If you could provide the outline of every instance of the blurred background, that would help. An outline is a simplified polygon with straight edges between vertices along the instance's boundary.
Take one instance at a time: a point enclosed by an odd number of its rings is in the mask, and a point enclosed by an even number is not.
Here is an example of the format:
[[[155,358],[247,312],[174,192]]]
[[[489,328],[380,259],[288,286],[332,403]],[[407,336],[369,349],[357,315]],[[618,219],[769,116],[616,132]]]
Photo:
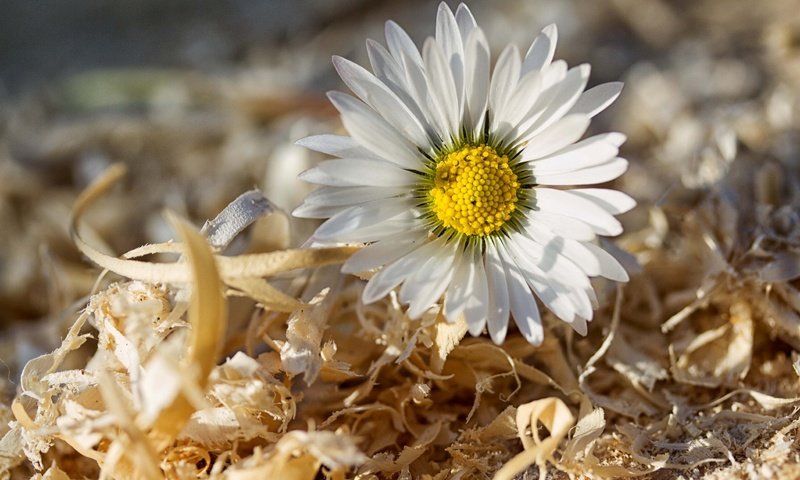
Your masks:
[[[289,212],[309,190],[294,177],[319,158],[292,145],[301,136],[342,129],[324,91],[343,88],[330,63],[331,54],[341,55],[367,65],[364,38],[383,40],[383,21],[393,18],[419,42],[432,33],[438,1],[324,0],[191,0],[119,2],[107,0],[4,0],[0,20],[0,362],[0,385],[9,393],[24,361],[53,347],[69,322],[68,312],[91,290],[97,271],[80,257],[67,236],[67,216],[78,193],[110,163],[125,162],[131,171],[124,183],[86,217],[97,240],[118,254],[143,244],[173,237],[160,214],[165,207],[175,210],[201,225],[242,192],[255,186]],[[508,41],[524,50],[544,25],[557,22],[559,33],[557,56],[574,65],[588,61],[592,66],[591,85],[617,79],[627,82],[621,100],[592,123],[596,131],[618,130],[630,137],[622,152],[633,162],[620,187],[640,200],[640,207],[623,218],[629,233],[651,226],[653,205],[687,205],[725,176],[738,152],[796,167],[798,163],[798,86],[800,82],[800,18],[795,0],[773,0],[754,6],[749,0],[718,0],[494,0],[469,3],[497,54]],[[297,222],[290,243],[300,244],[313,226]]]

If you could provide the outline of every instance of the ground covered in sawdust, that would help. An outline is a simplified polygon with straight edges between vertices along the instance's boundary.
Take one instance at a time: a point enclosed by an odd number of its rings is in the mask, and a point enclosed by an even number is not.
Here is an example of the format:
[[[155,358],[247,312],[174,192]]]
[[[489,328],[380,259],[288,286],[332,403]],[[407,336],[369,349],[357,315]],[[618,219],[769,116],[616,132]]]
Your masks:
[[[0,105],[0,479],[167,478],[530,478],[800,478],[800,51],[800,18],[794,1],[701,0],[489,1],[470,4],[495,49],[511,41],[524,48],[546,23],[559,23],[559,58],[592,64],[592,84],[621,79],[627,84],[620,101],[595,121],[596,131],[620,130],[630,138],[621,151],[632,167],[614,186],[636,197],[639,207],[622,217],[627,232],[613,241],[632,276],[629,284],[596,283],[601,307],[584,338],[546,314],[546,342],[533,348],[514,331],[503,346],[465,335],[465,326],[446,323],[434,309],[417,321],[408,320],[393,296],[370,306],[359,303],[363,280],[339,274],[337,266],[354,250],[346,247],[311,251],[298,248],[315,226],[285,216],[309,190],[293,177],[321,158],[292,145],[304,135],[342,130],[323,93],[339,86],[329,60],[334,53],[365,63],[364,37],[380,39],[383,21],[394,18],[418,40],[432,33],[436,2],[339,1],[279,36],[237,38],[237,29],[202,30],[191,67],[82,68],[4,93]],[[199,31],[177,25],[171,32],[187,40]]]

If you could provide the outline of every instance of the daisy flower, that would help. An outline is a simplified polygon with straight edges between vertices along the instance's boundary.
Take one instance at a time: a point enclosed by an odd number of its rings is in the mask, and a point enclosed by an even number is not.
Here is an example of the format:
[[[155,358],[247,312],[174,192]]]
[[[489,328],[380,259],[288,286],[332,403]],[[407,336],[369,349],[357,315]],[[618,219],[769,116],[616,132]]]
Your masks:
[[[627,161],[617,156],[625,137],[617,132],[583,138],[592,117],[616,100],[622,84],[607,82],[584,92],[591,68],[586,64],[568,69],[564,60],[552,61],[558,33],[554,24],[543,29],[523,57],[515,45],[506,46],[492,68],[487,38],[464,3],[454,12],[443,2],[438,9],[435,36],[426,40],[420,52],[406,32],[393,21],[386,22],[386,46],[371,40],[366,41],[372,72],[342,57],[332,58],[336,70],[355,96],[335,91],[328,94],[350,136],[320,135],[299,140],[299,145],[336,157],[300,174],[300,179],[323,186],[309,195],[293,214],[300,217],[327,219],[312,236],[312,244],[365,244],[342,268],[349,273],[377,270],[365,286],[362,300],[373,303],[399,286],[398,300],[408,305],[407,316],[417,318],[443,298],[443,313],[449,322],[464,318],[472,335],[480,335],[487,327],[492,340],[499,344],[506,338],[510,316],[529,343],[539,344],[544,336],[537,300],[583,335],[598,303],[589,277],[601,276],[618,281],[629,280],[622,266],[597,244],[599,236],[616,236],[623,228],[613,216],[634,208],[635,201],[622,192],[600,188],[581,188],[615,179],[627,169]]]

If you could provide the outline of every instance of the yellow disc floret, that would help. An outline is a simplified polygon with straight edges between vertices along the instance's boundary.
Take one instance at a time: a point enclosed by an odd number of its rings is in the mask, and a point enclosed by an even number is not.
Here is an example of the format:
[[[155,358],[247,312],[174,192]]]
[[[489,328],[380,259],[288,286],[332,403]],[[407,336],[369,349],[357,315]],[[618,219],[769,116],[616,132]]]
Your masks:
[[[486,145],[468,145],[445,156],[436,163],[434,185],[429,192],[429,200],[432,211],[443,225],[468,236],[485,236],[498,231],[510,218],[517,205],[518,178],[509,165],[509,158],[505,155],[501,156],[492,148]]]

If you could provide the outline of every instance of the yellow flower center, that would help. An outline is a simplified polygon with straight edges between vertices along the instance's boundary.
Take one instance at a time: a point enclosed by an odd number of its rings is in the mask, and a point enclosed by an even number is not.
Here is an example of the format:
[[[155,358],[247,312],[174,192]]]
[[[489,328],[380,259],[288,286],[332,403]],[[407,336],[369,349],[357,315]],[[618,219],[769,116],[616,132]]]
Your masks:
[[[447,155],[437,162],[433,187],[429,192],[429,198],[432,211],[444,225],[466,235],[485,236],[498,231],[510,218],[516,207],[519,185],[517,177],[510,167],[507,155],[500,157],[494,149],[486,145],[468,145]]]

